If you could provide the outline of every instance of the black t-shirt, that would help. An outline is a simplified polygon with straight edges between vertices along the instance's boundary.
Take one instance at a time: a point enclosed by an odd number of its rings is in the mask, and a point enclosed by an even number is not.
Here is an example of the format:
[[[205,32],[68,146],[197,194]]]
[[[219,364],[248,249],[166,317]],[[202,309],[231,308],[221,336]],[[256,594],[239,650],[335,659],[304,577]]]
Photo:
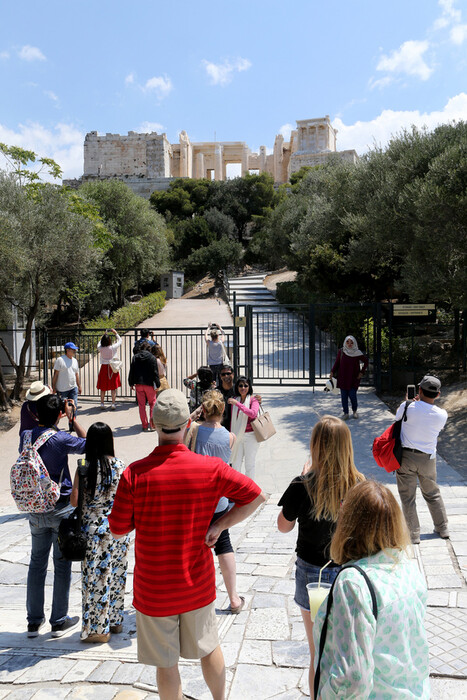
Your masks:
[[[229,389],[224,389],[221,382],[217,388],[222,394],[224,398],[225,406],[223,417],[221,423],[223,427],[230,431],[231,419],[231,412],[232,406],[228,402],[228,398],[235,398],[235,391],[233,386]]]
[[[310,474],[305,477],[301,476],[294,478],[282,496],[278,504],[283,510],[283,514],[287,521],[293,521],[298,519],[298,536],[296,550],[298,556],[308,563],[317,566],[323,566],[330,560],[329,547],[336,523],[328,520],[315,520],[310,511],[312,504],[304,483],[305,479],[314,479],[314,475]],[[338,565],[329,565],[330,568]]]

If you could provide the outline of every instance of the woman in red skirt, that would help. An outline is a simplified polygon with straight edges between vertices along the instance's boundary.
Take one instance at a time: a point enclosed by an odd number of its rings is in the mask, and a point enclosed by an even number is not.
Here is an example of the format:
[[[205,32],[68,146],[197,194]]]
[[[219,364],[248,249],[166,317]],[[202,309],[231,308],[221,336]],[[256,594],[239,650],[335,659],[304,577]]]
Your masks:
[[[110,330],[115,336],[116,340],[112,344],[110,336],[107,331],[103,335],[97,346],[100,354],[100,361],[101,365],[97,383],[97,388],[101,394],[101,409],[105,409],[105,397],[106,391],[111,391],[111,400],[112,398],[111,410],[115,410],[116,391],[121,385],[120,376],[119,372],[113,372],[110,362],[116,355],[122,340],[114,328]]]

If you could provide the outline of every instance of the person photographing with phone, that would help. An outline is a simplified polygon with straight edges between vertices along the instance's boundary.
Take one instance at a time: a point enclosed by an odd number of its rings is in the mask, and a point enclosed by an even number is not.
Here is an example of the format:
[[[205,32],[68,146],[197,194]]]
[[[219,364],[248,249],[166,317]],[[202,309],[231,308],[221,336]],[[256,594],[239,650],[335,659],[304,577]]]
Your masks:
[[[448,417],[446,411],[435,406],[434,402],[440,396],[441,382],[437,377],[426,374],[420,382],[418,395],[414,395],[415,385],[407,386],[407,400],[413,399],[407,408],[406,421],[402,421],[401,438],[403,453],[401,466],[396,472],[397,485],[412,544],[420,544],[420,526],[416,506],[417,481],[428,507],[434,524],[434,531],[444,539],[449,539],[448,522],[444,504],[437,481],[436,466],[436,448],[438,436],[445,425]],[[395,420],[401,420],[407,401],[403,401],[397,410]]]

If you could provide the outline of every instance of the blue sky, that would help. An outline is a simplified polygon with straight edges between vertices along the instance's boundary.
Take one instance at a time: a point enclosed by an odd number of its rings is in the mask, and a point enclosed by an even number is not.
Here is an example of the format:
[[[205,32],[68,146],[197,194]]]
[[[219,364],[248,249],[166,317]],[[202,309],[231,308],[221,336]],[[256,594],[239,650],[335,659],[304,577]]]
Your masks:
[[[192,141],[244,141],[255,151],[262,145],[272,148],[277,133],[288,135],[296,120],[329,115],[338,132],[338,149],[355,148],[360,155],[375,142],[384,146],[391,135],[412,124],[434,128],[437,124],[467,118],[467,0],[334,0],[333,4],[314,0],[293,0],[287,4],[273,0],[209,0],[164,2],[140,0],[136,3],[102,0],[68,2],[51,0],[0,1],[0,141],[33,149],[40,155],[56,158],[68,178],[82,175],[84,135],[90,131],[127,134],[128,130],[165,132],[172,143],[184,128]]]

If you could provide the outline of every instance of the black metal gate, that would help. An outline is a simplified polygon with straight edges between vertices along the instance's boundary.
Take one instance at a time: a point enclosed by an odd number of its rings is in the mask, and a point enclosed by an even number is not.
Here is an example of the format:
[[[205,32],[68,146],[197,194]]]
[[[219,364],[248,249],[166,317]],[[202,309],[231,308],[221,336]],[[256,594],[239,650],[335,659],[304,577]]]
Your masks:
[[[40,375],[45,383],[51,384],[55,359],[64,353],[63,347],[66,342],[73,341],[79,348],[76,355],[80,368],[80,377],[83,397],[99,397],[99,392],[96,387],[100,366],[97,345],[106,328],[89,331],[57,330],[41,331],[40,341],[41,341],[39,369]],[[171,387],[185,391],[183,384],[184,378],[195,373],[199,366],[206,365],[207,353],[204,335],[205,328],[178,328],[152,329],[153,339],[160,344],[167,358],[167,378]],[[125,398],[134,397],[128,384],[128,373],[133,353],[133,347],[136,339],[140,338],[140,328],[117,329],[122,339],[122,343],[117,354],[124,364],[120,373],[122,384],[117,396]],[[224,327],[225,340],[224,345],[228,356],[233,359],[233,327]]]
[[[277,384],[287,386],[314,385],[326,381],[337,354],[346,335],[354,335],[363,351],[370,358],[370,371],[365,378],[365,384],[373,384],[378,369],[374,359],[377,355],[378,333],[374,333],[374,318],[378,311],[373,304],[323,304],[279,306],[255,306],[238,304],[236,308],[235,357],[239,371],[250,376],[255,385]]]
[[[444,323],[442,317],[435,320],[421,317],[409,321],[395,317],[393,303],[327,303],[279,306],[234,304],[235,322],[234,345],[235,366],[240,372],[250,376],[255,385],[278,385],[291,386],[323,384],[327,380],[338,350],[342,345],[346,335],[353,335],[357,340],[359,347],[369,358],[369,367],[362,380],[362,385],[376,386],[377,391],[399,388],[408,383],[415,383],[427,372],[446,374],[466,371],[467,312],[454,312],[454,318]]]

